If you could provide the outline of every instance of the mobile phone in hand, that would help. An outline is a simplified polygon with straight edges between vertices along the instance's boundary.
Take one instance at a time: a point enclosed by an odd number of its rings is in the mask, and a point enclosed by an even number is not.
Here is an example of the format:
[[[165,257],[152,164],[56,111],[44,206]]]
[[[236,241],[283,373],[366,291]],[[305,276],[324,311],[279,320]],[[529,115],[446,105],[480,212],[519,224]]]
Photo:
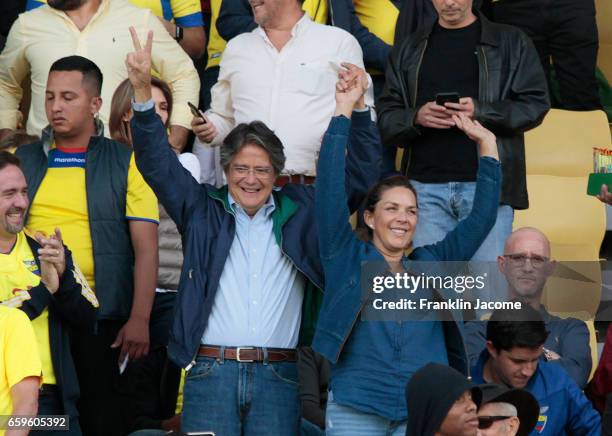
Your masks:
[[[207,123],[206,118],[205,118],[203,113],[194,105],[190,102],[187,102],[188,105],[194,117],[200,118],[204,120],[204,124],[206,124]]]
[[[436,94],[435,99],[435,103],[440,106],[444,106],[445,103],[460,103],[460,97],[458,93],[456,92],[451,92],[447,93],[440,93]]]

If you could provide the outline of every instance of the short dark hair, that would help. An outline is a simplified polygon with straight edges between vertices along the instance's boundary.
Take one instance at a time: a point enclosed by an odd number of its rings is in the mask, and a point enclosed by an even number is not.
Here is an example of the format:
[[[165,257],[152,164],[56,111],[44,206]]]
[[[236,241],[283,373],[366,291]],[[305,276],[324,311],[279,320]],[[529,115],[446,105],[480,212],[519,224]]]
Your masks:
[[[49,72],[58,71],[77,71],[82,73],[83,77],[83,82],[87,82],[96,92],[96,96],[100,96],[103,82],[103,76],[101,71],[95,63],[84,57],[75,55],[64,57],[59,59],[52,64]]]
[[[17,167],[20,168],[20,161],[18,157],[11,153],[7,151],[0,151],[0,170],[2,170],[6,167],[12,165]]]
[[[244,146],[251,144],[257,145],[263,148],[267,153],[276,174],[279,174],[284,168],[286,159],[282,142],[271,129],[269,129],[262,121],[254,121],[250,123],[242,123],[235,127],[226,137],[220,151],[220,162],[225,171],[233,158]]]
[[[522,301],[521,309],[498,309],[493,312],[487,324],[486,339],[492,342],[494,349],[508,351],[516,347],[525,348],[536,348],[541,346],[546,342],[548,335],[541,313]]]

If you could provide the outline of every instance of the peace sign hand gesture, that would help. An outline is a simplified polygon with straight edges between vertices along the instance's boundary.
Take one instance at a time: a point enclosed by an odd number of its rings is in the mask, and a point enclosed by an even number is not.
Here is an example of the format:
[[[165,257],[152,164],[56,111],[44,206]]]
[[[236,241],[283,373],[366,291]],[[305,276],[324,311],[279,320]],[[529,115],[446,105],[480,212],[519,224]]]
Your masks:
[[[137,101],[140,100],[138,91],[146,91],[150,92],[151,84],[151,56],[153,40],[153,31],[148,31],[146,44],[143,49],[141,45],[134,27],[130,26],[129,30],[131,35],[135,51],[127,54],[125,63],[128,71],[128,77],[135,91]]]

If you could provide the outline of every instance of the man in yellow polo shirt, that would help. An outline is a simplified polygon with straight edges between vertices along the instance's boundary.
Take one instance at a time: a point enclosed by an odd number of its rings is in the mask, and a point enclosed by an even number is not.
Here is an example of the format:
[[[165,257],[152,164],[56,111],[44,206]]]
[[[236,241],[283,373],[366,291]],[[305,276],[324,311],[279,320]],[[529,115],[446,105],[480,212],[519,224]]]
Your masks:
[[[38,389],[40,382],[41,366],[34,334],[27,316],[18,310],[0,305],[0,436],[25,436],[29,433],[27,429],[5,431],[10,416],[14,414],[22,416],[26,415],[34,416],[37,412]]]
[[[19,158],[3,150],[0,154],[0,233],[0,305],[20,309],[30,318],[36,340],[36,347],[42,363],[43,384],[40,390],[38,415],[70,415],[69,430],[60,432],[64,436],[81,434],[77,418],[76,401],[79,395],[79,387],[70,349],[69,328],[92,328],[95,322],[95,311],[98,306],[96,297],[72,259],[71,253],[63,245],[58,228],[50,238],[39,234],[35,239],[26,234],[23,228],[29,204],[26,179],[19,166]],[[49,431],[45,435],[53,436],[53,432]]]
[[[96,116],[101,106],[102,72],[91,60],[78,56],[68,56],[52,64],[47,80],[45,108],[49,126],[44,130],[42,141],[20,147],[16,154],[21,160],[21,166],[28,182],[28,194],[31,206],[26,223],[28,228],[52,235],[56,226],[61,228],[63,237],[100,302],[95,329],[75,329],[72,338],[72,346],[81,392],[79,407],[81,426],[85,435],[111,436],[120,433],[118,397],[123,377],[119,377],[119,364],[140,358],[149,351],[149,319],[156,285],[158,208],[157,199],[136,168],[131,148],[102,136],[102,127]]]
[[[194,60],[201,57],[206,47],[206,39],[200,1],[198,0],[129,0],[133,5],[143,8],[150,9],[160,20],[169,33]],[[47,3],[47,0],[27,0],[26,11],[35,9]]]
[[[45,85],[51,64],[58,59],[70,55],[79,55],[93,60],[102,70],[106,78],[101,96],[109,103],[116,88],[127,76],[123,59],[133,48],[128,28],[133,25],[143,37],[149,29],[154,32],[155,44],[152,67],[172,89],[174,106],[170,122],[170,136],[173,147],[181,150],[186,144],[192,117],[186,102],[197,103],[199,90],[199,78],[191,60],[150,10],[136,7],[125,0],[52,0],[49,4],[21,14],[12,26],[4,49],[0,55],[0,140],[19,124],[20,116],[19,108],[23,94],[22,83],[29,73],[31,77],[31,103],[26,128],[29,134],[40,135],[47,122],[45,114]],[[106,124],[110,115],[110,103],[100,110],[100,119]]]

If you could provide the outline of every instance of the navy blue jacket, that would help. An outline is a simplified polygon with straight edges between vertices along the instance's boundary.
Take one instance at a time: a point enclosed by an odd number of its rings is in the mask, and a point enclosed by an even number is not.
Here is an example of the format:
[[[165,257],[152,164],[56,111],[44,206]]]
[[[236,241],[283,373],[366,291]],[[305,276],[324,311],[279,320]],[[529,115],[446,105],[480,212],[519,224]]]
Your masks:
[[[525,388],[529,392],[536,398],[540,407],[540,414],[536,427],[529,435],[534,436],[555,436],[566,435],[601,436],[601,420],[599,414],[594,410],[593,406],[573,380],[569,377],[566,371],[558,365],[540,361],[538,367]],[[483,376],[484,366],[489,357],[489,352],[485,350],[472,370],[473,382],[477,384],[486,383]]]
[[[363,51],[364,63],[367,68],[376,68],[384,72],[391,47],[363,26],[356,15],[352,0],[328,0],[328,13],[329,17],[328,24],[338,27],[352,34],[358,41]],[[223,0],[217,22],[217,28],[221,37],[227,41],[240,34],[251,31],[257,27],[252,14],[252,8],[247,0]]]
[[[561,358],[549,363],[559,365],[565,369],[573,380],[582,388],[586,385],[592,366],[591,350],[589,344],[590,335],[587,326],[583,321],[573,318],[563,319],[548,313],[542,305],[541,312],[549,335],[545,343],[544,347],[560,355]],[[486,321],[475,321],[466,323],[465,327],[466,333],[466,343],[471,365],[476,363],[486,344]]]
[[[178,290],[178,299],[168,347],[169,357],[181,367],[189,367],[194,360],[212,308],[222,271],[235,235],[235,218],[227,199],[227,186],[219,189],[209,185],[200,185],[180,163],[170,148],[165,128],[153,110],[142,112],[136,111],[131,123],[136,163],[141,173],[175,223],[182,237],[184,259]],[[276,240],[284,254],[289,257],[297,269],[317,288],[323,289],[323,273],[319,253],[314,206],[315,187],[289,184],[274,192],[276,208],[273,214],[273,224]],[[380,154],[380,140],[376,126],[367,112],[353,114],[353,129],[348,123],[340,125],[332,121],[329,129],[334,129],[336,140],[346,142],[350,138],[351,147],[347,156],[347,191],[351,210],[357,208],[366,191],[379,178]],[[320,298],[319,290],[307,289],[304,298],[301,334],[301,342],[308,342],[305,330],[313,327]],[[321,149],[332,146],[324,141]]]
[[[322,259],[324,264],[326,282],[334,285],[326,289],[312,348],[333,363],[337,362],[341,352],[366,302],[363,297],[361,283],[362,265],[364,261],[384,262],[384,258],[372,244],[357,240],[349,224],[350,213],[346,206],[346,194],[337,180],[338,174],[343,174],[345,149],[343,142],[334,138],[335,128],[330,128],[326,133],[323,143],[334,144],[321,150],[318,165],[318,187],[316,193],[316,211]],[[408,261],[465,261],[472,257],[495,223],[500,195],[501,177],[500,163],[496,160],[487,157],[480,158],[474,204],[470,215],[464,220],[439,243],[417,248],[410,254]],[[468,374],[469,366],[462,336],[463,323],[461,313],[455,310],[452,314],[453,322],[443,322],[449,364],[464,374]],[[342,120],[337,119],[331,123],[339,124]]]

